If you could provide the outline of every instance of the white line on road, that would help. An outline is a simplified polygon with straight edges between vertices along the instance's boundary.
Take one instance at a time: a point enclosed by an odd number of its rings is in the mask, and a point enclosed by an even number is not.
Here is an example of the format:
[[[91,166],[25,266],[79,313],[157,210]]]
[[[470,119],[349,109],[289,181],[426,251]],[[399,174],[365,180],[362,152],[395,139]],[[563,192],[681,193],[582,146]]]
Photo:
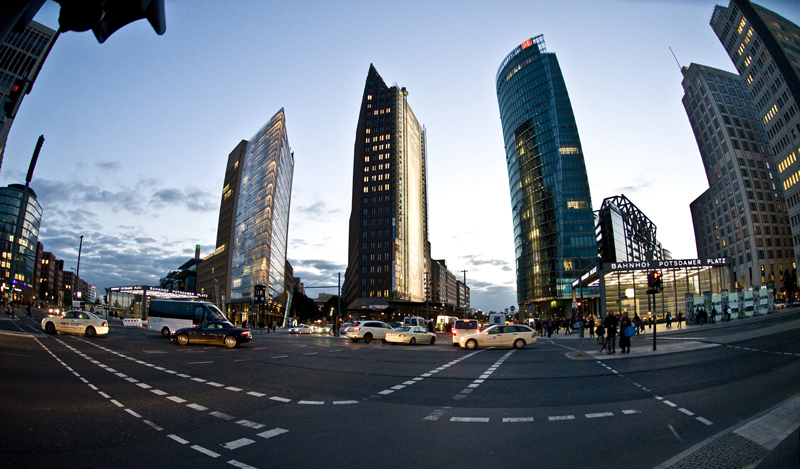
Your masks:
[[[246,420],[241,420],[234,423],[250,428],[255,429],[259,429],[264,427],[264,425]]]
[[[628,415],[639,413],[639,411],[637,410],[631,409],[627,409],[629,410],[622,410],[623,414]]]
[[[438,409],[433,412],[424,418],[423,420],[432,421],[436,421],[440,419],[448,408]]]
[[[255,467],[239,462],[235,460],[230,460],[226,462],[229,464],[240,469],[256,469]]]
[[[562,416],[549,416],[548,419],[550,421],[557,421],[572,420],[576,419],[574,415],[566,415]]]
[[[177,442],[184,445],[189,443],[190,442],[186,440],[181,438],[176,435],[172,434],[167,435],[167,437],[171,439],[172,439]]]
[[[508,418],[503,418],[502,422],[507,423],[528,422],[533,422],[535,418],[531,417],[509,417],[511,418],[506,417]]]
[[[246,393],[246,394],[251,395],[257,397],[261,397],[265,396],[265,394],[256,392],[255,391],[251,391]]]
[[[342,401],[333,401],[333,405],[342,405],[357,404],[360,402],[356,400],[344,400]]]
[[[677,407],[677,404],[674,403],[668,400],[663,400],[663,403],[669,405],[671,407]]]
[[[485,423],[489,422],[489,418],[467,417],[451,417],[450,421],[453,422],[459,422],[480,423]]]
[[[177,403],[182,403],[186,402],[186,400],[176,396],[168,396],[167,399]]]
[[[302,400],[298,402],[298,404],[307,405],[323,405],[324,403],[324,401],[310,401]]]
[[[706,419],[702,417],[696,417],[696,421],[697,420],[707,425],[713,425],[713,423]]]
[[[109,402],[111,402],[118,406],[119,407],[124,407],[124,405],[117,401],[118,400],[113,399]]]
[[[157,395],[162,396],[168,394],[167,392],[157,389],[152,389],[151,392]]]
[[[223,387],[224,385],[219,383],[213,382],[207,382],[206,384],[216,387]]]
[[[213,458],[216,458],[220,456],[220,454],[216,453],[201,446],[197,445],[192,445],[191,448]]]
[[[197,362],[189,362],[187,363],[191,365],[202,364],[210,364],[215,363],[212,361],[201,361]]]
[[[288,430],[280,428],[276,428],[271,430],[270,430],[257,434],[257,436],[267,439],[280,435],[288,432]]]
[[[215,412],[210,412],[209,415],[226,420],[226,421],[233,420],[235,417],[222,413],[223,412],[213,411]]]
[[[273,396],[268,399],[280,402],[287,403],[292,401],[292,399],[285,398],[277,396]]]
[[[594,413],[584,414],[587,419],[593,418],[612,417],[614,414],[611,412],[603,412],[601,413]]]
[[[237,392],[242,391],[243,389],[235,387],[229,386],[227,387],[223,388],[230,391]]]
[[[683,413],[689,416],[693,416],[696,415],[692,412],[684,408],[679,408],[678,410]]]
[[[248,445],[256,442],[255,441],[247,438],[240,438],[242,439],[235,440],[222,445],[225,448],[231,450],[237,449]]]
[[[141,415],[140,415],[132,410],[127,408],[124,410],[133,416],[137,418],[141,418]]]
[[[152,422],[148,420],[143,420],[144,423],[150,426],[156,430],[157,431],[163,431],[163,428],[160,427]]]
[[[200,378],[194,377],[196,378],[191,378],[191,380],[201,383],[203,383],[207,382],[207,380]]]
[[[137,382],[137,387],[138,386],[144,389],[150,389],[151,387],[151,386],[145,383],[140,383],[142,382],[138,383]]]
[[[208,409],[208,408],[198,404],[194,403],[190,404],[188,404],[187,407],[199,411],[204,411]]]

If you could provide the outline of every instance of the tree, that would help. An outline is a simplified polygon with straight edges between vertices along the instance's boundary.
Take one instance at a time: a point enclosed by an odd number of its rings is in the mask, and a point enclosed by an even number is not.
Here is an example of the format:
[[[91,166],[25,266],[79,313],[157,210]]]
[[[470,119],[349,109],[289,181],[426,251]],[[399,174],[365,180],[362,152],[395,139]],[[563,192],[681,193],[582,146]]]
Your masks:
[[[295,291],[293,295],[291,309],[290,313],[300,322],[309,321],[313,321],[320,318],[320,312],[315,302],[299,291]]]

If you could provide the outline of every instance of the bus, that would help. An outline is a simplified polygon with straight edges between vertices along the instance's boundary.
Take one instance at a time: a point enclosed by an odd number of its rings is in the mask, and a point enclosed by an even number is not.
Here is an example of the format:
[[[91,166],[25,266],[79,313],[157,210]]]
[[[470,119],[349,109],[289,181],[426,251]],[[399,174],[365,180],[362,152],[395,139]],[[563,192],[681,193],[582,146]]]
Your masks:
[[[148,330],[160,331],[163,336],[170,337],[171,332],[182,328],[193,327],[209,321],[228,321],[221,311],[212,303],[183,300],[151,300],[148,312]]]

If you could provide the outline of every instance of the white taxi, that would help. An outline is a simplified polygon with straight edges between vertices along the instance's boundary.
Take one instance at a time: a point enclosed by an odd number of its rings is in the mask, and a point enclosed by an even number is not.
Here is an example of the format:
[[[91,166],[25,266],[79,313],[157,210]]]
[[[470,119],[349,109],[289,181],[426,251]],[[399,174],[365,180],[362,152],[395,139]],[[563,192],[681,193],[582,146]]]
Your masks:
[[[413,345],[418,343],[423,344],[429,344],[433,345],[435,342],[435,334],[426,330],[422,327],[416,326],[404,326],[393,329],[395,330],[386,333],[384,341],[388,343],[407,343]]]
[[[512,346],[518,349],[522,349],[528,344],[536,344],[535,331],[529,327],[524,325],[496,325],[490,327],[479,333],[464,335],[459,340],[460,346],[469,349],[486,346],[493,347],[505,347]]]
[[[88,337],[93,337],[96,335],[104,335],[109,333],[108,322],[89,312],[76,310],[72,310],[57,316],[49,316],[42,319],[41,326],[46,333],[51,334],[62,332],[84,334]]]

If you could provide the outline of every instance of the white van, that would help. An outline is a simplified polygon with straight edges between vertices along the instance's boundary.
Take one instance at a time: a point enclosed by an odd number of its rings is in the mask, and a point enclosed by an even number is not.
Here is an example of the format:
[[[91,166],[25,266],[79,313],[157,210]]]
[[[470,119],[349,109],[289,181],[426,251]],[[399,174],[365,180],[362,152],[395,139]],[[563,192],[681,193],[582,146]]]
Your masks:
[[[417,326],[425,328],[427,330],[426,320],[424,318],[415,316],[413,317],[404,317],[403,322],[403,326]]]
[[[505,314],[501,313],[494,313],[489,315],[488,325],[504,325],[506,321],[506,317]]]

